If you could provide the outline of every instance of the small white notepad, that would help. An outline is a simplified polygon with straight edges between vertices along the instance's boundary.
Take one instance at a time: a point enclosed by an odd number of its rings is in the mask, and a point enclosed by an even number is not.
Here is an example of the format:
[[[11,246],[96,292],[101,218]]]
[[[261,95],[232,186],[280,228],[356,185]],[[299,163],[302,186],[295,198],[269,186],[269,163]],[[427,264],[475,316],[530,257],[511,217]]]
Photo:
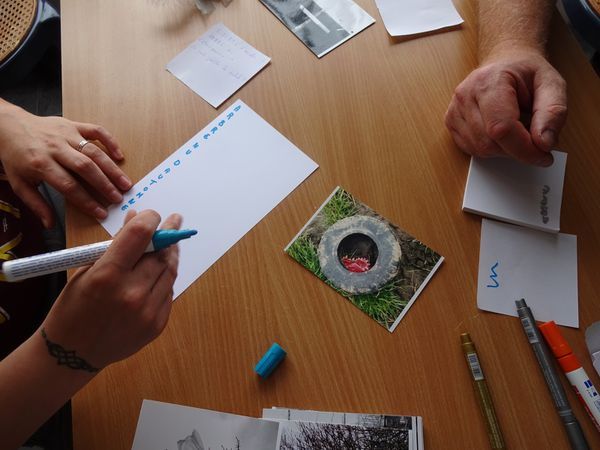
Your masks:
[[[480,309],[517,317],[515,300],[525,298],[537,321],[554,321],[559,324],[578,328],[577,238],[573,235],[560,233],[554,234],[489,220],[482,219],[477,298],[477,304]]]
[[[101,223],[113,237],[122,226],[127,210],[155,209],[164,219],[173,212],[181,214],[184,220],[183,227],[199,230],[197,235],[180,243],[180,257],[179,272],[174,288],[174,297],[178,296],[319,166],[244,103],[239,100],[155,168],[126,194],[122,203],[109,207],[109,216]]]
[[[269,62],[270,58],[255,49],[228,29],[224,24],[220,23],[211,28],[172,60],[166,69],[209,103],[216,108],[245,84]]]
[[[456,10],[451,0],[375,0],[386,28],[391,36],[401,36],[422,33],[459,25],[464,22]]]
[[[559,151],[553,151],[554,162],[552,166],[545,168],[523,164],[512,159],[502,158],[481,159],[472,157],[469,169],[462,207],[463,211],[469,212],[515,224],[551,232],[558,232],[560,228],[560,218],[567,154]]]

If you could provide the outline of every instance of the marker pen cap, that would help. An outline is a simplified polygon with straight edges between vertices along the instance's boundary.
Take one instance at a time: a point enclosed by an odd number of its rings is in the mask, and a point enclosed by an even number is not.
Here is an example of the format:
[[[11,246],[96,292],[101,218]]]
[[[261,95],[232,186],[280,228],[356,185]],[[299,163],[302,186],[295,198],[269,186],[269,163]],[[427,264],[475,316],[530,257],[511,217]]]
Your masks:
[[[571,353],[571,354],[565,356],[558,359],[559,364],[564,372],[567,373],[574,371],[583,367],[575,355]]]
[[[273,343],[269,349],[257,364],[254,369],[257,374],[263,378],[267,378],[283,360],[286,356],[286,352],[277,343]]]
[[[554,321],[550,321],[538,326],[553,353],[556,358],[561,358],[569,354],[572,354],[572,349],[562,335],[558,327]]]

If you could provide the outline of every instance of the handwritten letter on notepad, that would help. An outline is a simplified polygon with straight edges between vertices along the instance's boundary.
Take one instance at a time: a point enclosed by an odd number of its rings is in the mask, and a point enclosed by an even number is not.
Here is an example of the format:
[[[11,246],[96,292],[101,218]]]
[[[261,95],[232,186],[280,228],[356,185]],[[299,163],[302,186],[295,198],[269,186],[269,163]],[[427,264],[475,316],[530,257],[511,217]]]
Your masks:
[[[156,167],[129,191],[121,204],[111,206],[108,218],[101,223],[113,237],[122,226],[127,210],[155,209],[164,220],[172,212],[181,214],[184,219],[184,227],[198,229],[198,235],[180,244],[180,257],[179,274],[174,287],[174,297],[178,296],[318,167],[315,163],[239,99],[222,114]]]
[[[224,24],[220,23],[211,28],[203,35],[178,55],[167,65],[167,69],[175,76],[214,107],[216,108],[245,84],[269,62],[270,58],[255,49],[233,33]]]

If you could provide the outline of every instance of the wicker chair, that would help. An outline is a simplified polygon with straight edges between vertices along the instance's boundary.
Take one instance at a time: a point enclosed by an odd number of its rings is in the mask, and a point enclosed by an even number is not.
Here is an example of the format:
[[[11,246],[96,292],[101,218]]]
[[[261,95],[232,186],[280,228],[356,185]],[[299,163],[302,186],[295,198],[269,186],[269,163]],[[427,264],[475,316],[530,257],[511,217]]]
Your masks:
[[[60,17],[56,9],[45,0],[1,0],[0,5],[0,83],[4,85],[11,84],[23,78],[36,64],[51,46],[60,46]]]

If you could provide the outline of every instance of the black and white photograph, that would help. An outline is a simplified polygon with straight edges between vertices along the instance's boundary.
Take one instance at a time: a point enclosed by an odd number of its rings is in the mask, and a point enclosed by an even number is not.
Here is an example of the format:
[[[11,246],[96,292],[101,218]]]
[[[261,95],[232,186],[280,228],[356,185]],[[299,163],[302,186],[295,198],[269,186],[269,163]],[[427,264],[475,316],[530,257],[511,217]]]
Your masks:
[[[383,450],[409,450],[409,436],[406,430],[395,428],[382,428],[310,422],[301,422],[287,421],[280,423],[280,437],[278,450],[366,450],[374,449]]]
[[[375,22],[373,18],[351,0],[260,0],[264,5],[276,16],[318,57],[321,57]]]
[[[276,450],[276,445],[278,434],[278,423],[259,419],[180,405],[148,400],[144,400],[142,406],[134,439],[132,450],[146,450],[150,449],[163,450]]]
[[[291,409],[282,407],[263,408],[263,419],[282,421],[301,422],[307,422],[370,428],[389,428],[398,430],[402,432],[393,434],[396,443],[400,444],[399,448],[410,450],[422,450],[424,442],[422,417],[416,416],[351,413]],[[379,434],[380,438],[384,434]]]

